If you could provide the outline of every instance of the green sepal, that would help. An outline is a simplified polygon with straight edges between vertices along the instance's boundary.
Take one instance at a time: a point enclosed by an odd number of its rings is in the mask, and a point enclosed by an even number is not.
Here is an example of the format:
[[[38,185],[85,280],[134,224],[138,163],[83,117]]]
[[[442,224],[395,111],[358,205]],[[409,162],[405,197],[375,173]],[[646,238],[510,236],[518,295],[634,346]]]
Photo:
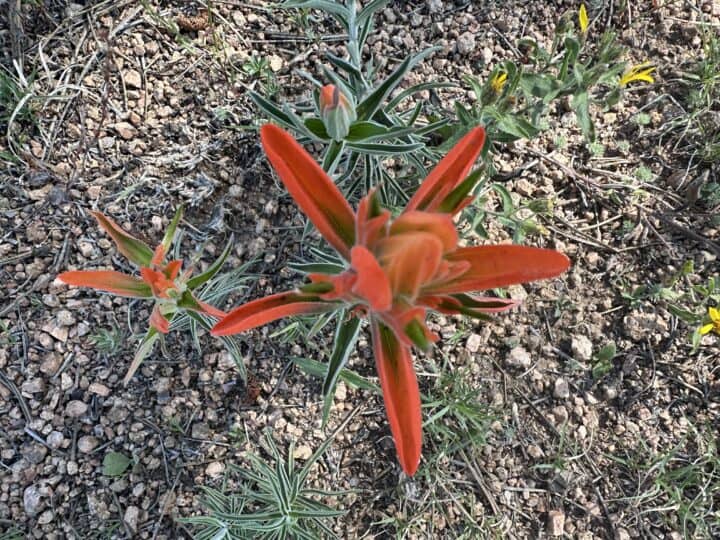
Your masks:
[[[446,197],[441,203],[438,209],[439,212],[444,213],[455,213],[456,209],[468,196],[477,184],[480,177],[484,171],[484,167],[481,166],[472,172],[454,189]]]
[[[302,293],[313,294],[324,294],[332,291],[334,288],[333,284],[328,282],[318,282],[314,283],[309,283],[298,288]]]
[[[408,338],[419,348],[424,351],[429,350],[432,345],[432,341],[428,340],[424,329],[422,323],[416,320],[413,320],[405,326],[404,331]]]
[[[126,232],[106,216],[99,212],[93,212],[94,217],[96,218],[101,228],[109,234],[120,252],[128,258],[132,262],[141,267],[145,267],[150,266],[153,256],[153,250],[146,244],[142,241],[132,236]]]

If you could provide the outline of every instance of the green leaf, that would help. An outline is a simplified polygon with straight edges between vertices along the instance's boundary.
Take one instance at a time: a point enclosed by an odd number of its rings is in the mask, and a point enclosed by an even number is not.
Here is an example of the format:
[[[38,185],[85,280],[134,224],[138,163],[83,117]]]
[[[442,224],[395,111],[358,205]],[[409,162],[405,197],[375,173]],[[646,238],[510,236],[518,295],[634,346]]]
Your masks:
[[[340,371],[339,378],[351,387],[376,392],[380,392],[380,387],[372,383],[362,376],[351,370],[345,368]],[[324,364],[315,360],[299,357],[291,357],[292,361],[297,364],[300,369],[307,374],[313,376],[320,378],[324,378],[326,372],[326,368]]]
[[[611,341],[604,346],[598,352],[596,356],[596,360],[602,362],[606,362],[611,360],[615,357],[616,353],[616,345],[614,341]]]
[[[341,17],[346,22],[349,17],[349,13],[347,8],[341,4],[341,3],[329,0],[288,0],[276,6],[285,9],[291,8],[306,9],[316,9],[337,15]]]
[[[393,110],[405,99],[416,93],[426,90],[457,88],[459,87],[456,83],[446,82],[428,82],[424,83],[420,83],[412,86],[398,93],[387,105],[384,109],[387,113]]]
[[[322,167],[325,172],[331,177],[334,173],[336,168],[342,158],[345,145],[344,141],[332,141],[327,147],[323,158]]]
[[[404,327],[404,331],[408,338],[421,350],[426,351],[431,347],[432,343],[427,337],[422,324],[414,319]]]
[[[360,70],[353,66],[350,62],[335,55],[330,52],[326,52],[325,55],[329,62],[339,69],[344,71],[350,75],[356,77],[361,80],[364,78]]]
[[[448,120],[444,120],[425,127],[405,126],[400,125],[389,127],[384,126],[376,122],[357,122],[351,126],[350,131],[347,137],[347,141],[366,143],[398,138],[405,137],[409,135],[419,136],[429,131],[433,131],[445,124]]]
[[[126,386],[145,358],[151,353],[156,341],[160,339],[160,335],[154,327],[150,327],[141,342],[130,365],[122,383]]]
[[[352,141],[362,141],[368,138],[386,135],[388,132],[388,128],[374,121],[357,121],[351,125],[347,136],[347,140]]]
[[[500,197],[502,202],[503,208],[503,215],[508,216],[512,215],[515,211],[515,206],[513,202],[512,198],[508,190],[504,186],[500,184],[494,183],[492,187]]]
[[[345,320],[348,315],[347,310],[342,310],[338,315],[338,323],[335,336],[333,350],[330,359],[328,363],[322,390],[324,396],[323,417],[323,427],[327,422],[329,413],[333,400],[335,388],[339,377],[346,364],[351,353],[354,349],[360,329],[361,323],[360,319],[354,316],[347,320]]]
[[[288,128],[296,127],[295,126],[293,119],[274,104],[259,94],[249,89],[248,94],[254,103],[269,117],[283,127]]]
[[[692,348],[692,352],[695,353],[699,347],[701,343],[703,336],[700,332],[698,327],[693,333],[691,339]]]
[[[619,88],[615,88],[605,96],[604,104],[606,108],[611,108],[618,104],[622,96],[622,94]]]
[[[455,112],[461,124],[465,126],[472,127],[476,125],[475,119],[471,111],[463,106],[460,102],[455,102],[454,105]]]
[[[562,82],[552,77],[533,73],[524,72],[520,80],[520,86],[525,93],[538,98],[543,99],[546,104],[553,99],[562,86]]]
[[[364,154],[386,156],[410,153],[424,147],[424,143],[419,143],[401,144],[397,143],[393,144],[369,143],[347,143],[348,148]]]
[[[301,273],[306,274],[318,273],[336,275],[346,270],[344,266],[331,263],[290,263],[289,267],[294,270]]]
[[[115,477],[122,476],[126,471],[132,462],[132,459],[121,453],[117,452],[110,452],[103,458],[103,467],[102,471],[104,476]]]
[[[175,302],[178,308],[200,312],[204,311],[202,307],[199,303],[197,299],[193,296],[191,290],[184,290],[180,298]]]
[[[417,126],[414,128],[413,135],[416,136],[420,136],[435,132],[440,130],[449,124],[451,120],[450,118],[446,118],[438,121],[433,122],[424,126]]]
[[[563,60],[563,63],[558,78],[564,82],[566,78],[569,68],[575,68],[580,49],[580,42],[573,37],[567,36],[564,43],[566,50]]]
[[[363,120],[370,120],[385,100],[401,81],[409,70],[429,55],[439,49],[439,47],[431,47],[419,53],[408,57],[361,103],[357,106],[357,118]]]
[[[445,213],[452,213],[459,204],[466,199],[478,183],[481,176],[484,172],[484,166],[482,165],[473,171],[451,192],[443,200],[440,204],[438,211]]]
[[[361,26],[367,22],[378,10],[386,6],[389,2],[389,0],[374,0],[366,5],[360,12],[357,18],[357,25]]]
[[[181,205],[176,211],[174,216],[166,231],[162,241],[162,245],[165,253],[167,254],[175,238],[178,224],[183,214],[183,206]]]
[[[589,111],[589,98],[588,93],[583,91],[575,95],[573,99],[573,107],[575,111],[577,119],[584,136],[590,141],[595,140],[595,135],[594,126]]]
[[[524,118],[510,114],[504,114],[497,124],[497,129],[502,132],[519,139],[530,139],[535,137],[540,131],[540,130]]]
[[[675,316],[684,322],[690,324],[696,324],[702,319],[695,312],[685,309],[680,306],[673,304],[668,305],[668,310]]]
[[[595,356],[595,362],[592,368],[592,373],[593,379],[598,380],[605,376],[605,375],[611,371],[613,366],[612,361],[616,354],[616,344],[612,341],[601,348]]]
[[[222,268],[232,249],[234,240],[234,236],[231,235],[229,240],[220,256],[215,261],[206,271],[188,280],[186,284],[188,289],[192,291],[196,288],[204,284],[215,276],[220,269]]]
[[[319,118],[313,117],[309,117],[304,120],[305,127],[317,137],[326,141],[330,140],[331,138],[329,134],[323,121]]]

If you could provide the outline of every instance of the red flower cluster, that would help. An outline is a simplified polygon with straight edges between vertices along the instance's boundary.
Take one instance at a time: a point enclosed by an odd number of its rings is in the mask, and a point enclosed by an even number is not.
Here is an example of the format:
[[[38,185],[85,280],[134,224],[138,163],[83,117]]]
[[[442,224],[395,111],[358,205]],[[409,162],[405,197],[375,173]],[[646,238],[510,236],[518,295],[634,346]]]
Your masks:
[[[553,250],[511,245],[458,247],[458,235],[452,218],[473,199],[469,196],[478,179],[478,175],[467,175],[485,143],[484,128],[475,128],[457,144],[427,177],[402,213],[394,219],[388,210],[382,208],[375,192],[365,196],[355,213],[333,182],[307,152],[288,134],[274,125],[265,125],[261,132],[263,145],[270,161],[291,195],[324,237],[347,262],[345,270],[338,274],[311,274],[310,283],[294,291],[280,293],[239,306],[216,324],[212,333],[217,336],[236,334],[286,316],[331,311],[347,305],[355,314],[369,318],[377,368],[389,421],[400,463],[407,474],[412,475],[418,467],[422,445],[420,396],[411,356],[411,345],[427,350],[438,337],[425,325],[427,311],[482,317],[514,307],[516,301],[473,296],[466,293],[557,276],[569,267],[567,256]]]

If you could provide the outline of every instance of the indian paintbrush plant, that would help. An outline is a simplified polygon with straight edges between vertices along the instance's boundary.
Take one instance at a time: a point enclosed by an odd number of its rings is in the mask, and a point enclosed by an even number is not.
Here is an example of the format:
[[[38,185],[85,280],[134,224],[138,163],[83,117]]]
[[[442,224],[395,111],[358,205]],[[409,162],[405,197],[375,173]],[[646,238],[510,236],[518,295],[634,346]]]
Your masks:
[[[310,141],[323,147],[322,168],[333,178],[347,196],[356,200],[377,185],[388,202],[402,204],[409,199],[408,189],[414,192],[416,179],[426,173],[426,163],[434,164],[438,158],[430,142],[433,134],[450,122],[439,106],[427,100],[411,99],[420,92],[457,86],[446,82],[422,82],[395,92],[412,69],[438,49],[431,47],[407,56],[384,77],[379,76],[380,66],[374,59],[364,60],[362,54],[367,38],[373,30],[375,14],[387,4],[387,0],[368,2],[361,9],[355,0],[330,2],[322,0],[287,0],[276,7],[298,10],[317,9],[329,15],[340,25],[347,36],[346,53],[343,57],[327,51],[319,78],[332,84],[325,84],[309,73],[297,71],[313,85],[312,98],[303,97],[294,102],[273,101],[270,96],[250,90],[249,95],[261,112],[273,122],[290,131],[303,143]],[[391,157],[398,163],[420,172],[404,174],[400,166],[396,177],[382,163]],[[336,99],[339,106],[328,107]]]
[[[72,270],[61,273],[57,279],[71,286],[86,287],[120,296],[146,299],[154,302],[147,332],[139,345],[134,358],[124,380],[126,385],[146,356],[151,353],[156,341],[169,332],[172,319],[181,313],[186,313],[204,327],[211,326],[203,316],[222,318],[226,313],[198,299],[194,293],[200,287],[206,284],[221,268],[230,252],[231,241],[220,256],[205,272],[192,277],[192,267],[181,272],[182,260],[176,259],[165,262],[176,236],[177,228],[182,216],[182,208],[178,208],[160,244],[153,250],[144,242],[131,235],[118,226],[113,220],[99,212],[92,212],[101,228],[112,238],[119,252],[139,268],[139,277],[112,270]]]
[[[453,217],[473,200],[471,194],[480,177],[479,171],[469,172],[485,144],[485,130],[481,127],[473,128],[435,167],[399,215],[395,217],[381,205],[377,191],[373,190],[361,200],[355,212],[326,173],[292,136],[277,126],[269,124],[261,128],[261,139],[269,160],[290,194],[317,229],[343,260],[343,265],[320,265],[309,274],[309,282],[296,289],[252,301],[234,309],[214,326],[212,334],[218,336],[234,335],[287,316],[339,311],[342,315],[323,387],[327,403],[333,392],[339,371],[343,367],[356,340],[362,318],[369,321],[376,366],[389,422],[401,466],[408,475],[413,475],[419,464],[422,442],[420,393],[413,365],[412,346],[427,352],[438,337],[424,322],[428,311],[464,315],[483,320],[491,313],[501,312],[517,305],[517,301],[493,297],[475,296],[468,293],[557,276],[569,267],[569,259],[558,251],[514,245],[493,245],[461,247]]]

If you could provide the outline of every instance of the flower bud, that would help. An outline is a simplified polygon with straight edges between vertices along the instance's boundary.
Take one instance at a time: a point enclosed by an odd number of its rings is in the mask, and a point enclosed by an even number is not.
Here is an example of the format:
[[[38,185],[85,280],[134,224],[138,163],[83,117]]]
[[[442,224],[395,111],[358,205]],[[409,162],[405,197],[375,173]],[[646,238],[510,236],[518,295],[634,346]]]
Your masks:
[[[326,85],[321,89],[320,96],[320,113],[328,135],[334,140],[343,140],[347,135],[351,125],[356,119],[356,113],[353,105],[337,86],[333,85]]]

